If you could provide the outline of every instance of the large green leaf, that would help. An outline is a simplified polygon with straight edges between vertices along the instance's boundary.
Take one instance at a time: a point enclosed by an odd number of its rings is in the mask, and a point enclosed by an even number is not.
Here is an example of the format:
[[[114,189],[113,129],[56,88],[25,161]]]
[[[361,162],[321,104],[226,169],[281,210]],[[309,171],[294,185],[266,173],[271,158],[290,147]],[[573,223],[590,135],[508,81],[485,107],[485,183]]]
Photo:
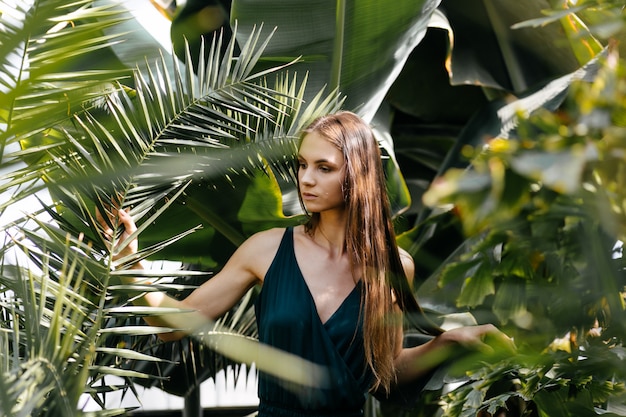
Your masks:
[[[408,1],[394,2],[394,6],[376,1],[326,1],[309,3],[297,2],[288,5],[283,2],[235,1],[232,6],[231,23],[238,26],[237,36],[242,44],[246,42],[249,33],[254,27],[262,24],[267,28],[277,28],[274,40],[270,43],[260,64],[265,65],[279,64],[301,56],[302,60],[292,68],[296,71],[308,74],[310,90],[303,97],[308,101],[316,91],[326,86],[338,89],[347,96],[344,108],[356,110],[367,120],[372,121],[387,92],[401,70],[412,49],[420,42],[426,32],[430,16],[440,1]],[[388,133],[389,119],[382,125],[378,117],[375,125],[385,139],[381,143],[390,159],[388,166],[389,185],[395,214],[404,211],[409,207],[411,199],[404,179],[398,168],[393,147],[393,141]],[[184,21],[174,21],[173,29],[174,43],[182,43],[181,34],[198,36],[199,22],[221,12],[215,8],[203,7],[197,2],[189,2],[180,14],[185,16]],[[192,12],[197,12],[195,25],[187,17]]]
[[[251,28],[262,23],[268,28],[278,27],[276,39],[269,47],[265,59],[280,62],[291,57],[303,56],[303,62],[296,67],[297,71],[309,73],[311,90],[316,91],[324,86],[338,89],[347,97],[345,108],[356,110],[367,120],[372,120],[387,92],[404,65],[410,53],[425,35],[431,15],[439,4],[440,0],[399,0],[392,3],[373,0],[343,0],[291,1],[287,4],[283,1],[235,0],[232,5],[231,20],[238,23],[240,28],[239,35],[242,40],[246,38]]]
[[[432,16],[426,36],[413,50],[397,79],[391,87],[385,100],[396,114],[390,129],[400,167],[411,190],[413,203],[409,213],[417,217],[416,225],[428,212],[420,203],[421,197],[434,177],[452,165],[463,167],[468,163],[460,152],[466,144],[477,145],[482,142],[493,124],[485,115],[496,115],[495,108],[527,95],[554,79],[575,71],[587,59],[579,58],[578,49],[586,48],[588,60],[602,48],[585,26],[572,15],[567,19],[556,19],[550,24],[532,26],[532,30],[518,23],[544,15],[548,2],[542,0],[523,2],[507,0],[497,2],[478,0],[444,0]],[[575,33],[565,30],[571,26],[576,29]]]
[[[530,30],[518,24],[532,19],[543,17],[545,10],[551,5],[545,0],[530,0],[522,2],[509,0],[495,2],[487,0],[443,0],[442,8],[450,25],[446,29],[451,32],[452,41],[448,66],[452,85],[475,84],[517,94],[524,92],[550,79],[573,71],[589,60],[603,48],[594,37],[583,37],[584,26],[578,21],[578,33],[570,34],[566,31],[574,26],[571,21],[556,21],[551,24],[539,25]],[[590,54],[579,59],[576,52],[579,47],[589,48]],[[572,14],[572,20],[577,18]]]

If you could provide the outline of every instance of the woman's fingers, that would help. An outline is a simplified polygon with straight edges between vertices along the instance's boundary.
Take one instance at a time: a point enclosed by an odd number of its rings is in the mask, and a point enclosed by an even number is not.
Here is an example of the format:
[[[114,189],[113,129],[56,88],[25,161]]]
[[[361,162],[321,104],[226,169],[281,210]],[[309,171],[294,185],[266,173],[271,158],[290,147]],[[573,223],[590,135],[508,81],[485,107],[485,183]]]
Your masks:
[[[120,253],[116,255],[116,259],[124,256],[131,255],[137,252],[138,246],[137,238],[134,238],[129,242],[126,241],[130,238],[133,233],[137,231],[137,227],[130,213],[130,209],[117,209],[117,215],[120,222],[124,227],[124,231],[120,239],[120,243],[122,244],[123,248]]]
[[[496,327],[490,324],[462,327],[450,330],[449,336],[460,345],[473,350],[489,354],[494,352],[494,350],[502,351],[515,352],[517,349],[512,339],[502,332]]]
[[[129,208],[127,209],[117,210],[118,217],[124,226],[126,233],[130,234],[134,233],[137,229],[136,225],[131,215],[130,214],[130,210]]]
[[[137,229],[135,222],[130,213],[130,209],[120,209],[114,206],[105,206],[105,211],[104,215],[99,209],[96,209],[96,219],[102,229],[102,232],[108,244],[109,250],[113,250],[110,246],[114,236],[114,231],[113,227],[122,226],[123,231],[120,237],[117,241],[117,244],[123,244],[124,248],[119,253],[114,256],[115,259],[136,253],[138,245],[136,238],[127,244],[125,242]]]

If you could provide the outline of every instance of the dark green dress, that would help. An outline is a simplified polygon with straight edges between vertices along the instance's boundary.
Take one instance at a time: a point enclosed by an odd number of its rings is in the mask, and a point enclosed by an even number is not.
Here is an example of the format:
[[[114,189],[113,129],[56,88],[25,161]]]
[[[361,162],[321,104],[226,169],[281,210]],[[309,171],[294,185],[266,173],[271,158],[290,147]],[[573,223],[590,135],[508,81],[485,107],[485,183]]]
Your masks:
[[[362,286],[360,281],[341,305],[325,323],[321,323],[314,301],[295,258],[293,234],[293,229],[288,228],[283,237],[277,253],[266,275],[255,309],[258,325],[260,342],[283,350],[326,367],[329,374],[327,386],[312,388],[285,382],[264,373],[259,374],[259,417],[309,417],[326,416],[356,417],[361,416],[367,392],[372,380],[372,374],[365,360],[360,309]]]

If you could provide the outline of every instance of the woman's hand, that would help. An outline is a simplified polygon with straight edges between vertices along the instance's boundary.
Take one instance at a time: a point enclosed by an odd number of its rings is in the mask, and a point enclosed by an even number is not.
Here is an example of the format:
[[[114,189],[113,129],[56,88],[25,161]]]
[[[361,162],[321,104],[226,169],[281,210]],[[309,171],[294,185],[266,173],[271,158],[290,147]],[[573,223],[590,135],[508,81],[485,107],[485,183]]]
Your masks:
[[[138,242],[135,237],[129,243],[128,240],[137,229],[136,225],[129,212],[129,209],[120,209],[116,207],[112,207],[109,211],[109,221],[108,223],[98,209],[96,213],[97,220],[101,226],[105,238],[109,243],[109,249],[113,256],[113,260],[117,260],[126,256],[132,255],[136,253],[138,249]],[[122,226],[124,229],[118,240],[114,241],[114,231],[109,224],[116,226]],[[115,242],[115,246],[111,248],[111,242]],[[115,249],[124,246],[119,252]]]
[[[495,349],[499,350],[503,349],[509,352],[515,352],[516,348],[514,341],[492,324],[482,324],[484,325],[467,326],[455,328],[445,332],[439,337],[446,342],[455,344],[469,350],[476,351],[488,354],[493,353]]]
[[[459,348],[463,349],[465,353],[473,352],[496,360],[504,356],[512,356],[517,350],[513,341],[496,327],[490,324],[472,325],[455,328],[448,330],[426,343],[412,347],[403,348],[394,360],[397,372],[397,382],[401,384],[409,382],[421,377],[442,364],[451,360],[459,360],[466,355],[459,355]]]

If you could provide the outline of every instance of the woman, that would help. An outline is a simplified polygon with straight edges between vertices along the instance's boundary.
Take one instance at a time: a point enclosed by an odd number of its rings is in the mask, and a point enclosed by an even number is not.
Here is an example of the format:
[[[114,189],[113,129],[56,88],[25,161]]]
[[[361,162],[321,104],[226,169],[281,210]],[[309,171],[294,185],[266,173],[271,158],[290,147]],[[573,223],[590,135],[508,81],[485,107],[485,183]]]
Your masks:
[[[140,301],[153,306],[179,307],[196,310],[213,319],[225,314],[253,285],[263,285],[256,306],[259,341],[325,366],[330,372],[329,385],[317,387],[298,386],[261,373],[259,380],[259,417],[362,416],[367,391],[389,391],[393,384],[418,378],[442,360],[424,361],[428,355],[434,356],[456,345],[480,349],[484,335],[499,333],[493,325],[472,326],[443,332],[434,326],[421,326],[423,330],[437,336],[425,345],[403,349],[402,313],[412,316],[422,313],[410,290],[414,269],[412,257],[396,245],[378,144],[369,126],[355,114],[344,111],[316,119],[303,133],[298,154],[298,187],[302,204],[309,216],[307,224],[285,229],[278,228],[256,233],[238,248],[220,272],[180,302],[159,293],[149,293]],[[121,209],[118,216],[128,235],[136,230],[132,218]],[[172,324],[172,320],[147,318],[152,325]],[[179,332],[162,336],[171,339],[184,335]],[[106,234],[113,232],[102,223]],[[136,251],[136,241],[128,251]]]

